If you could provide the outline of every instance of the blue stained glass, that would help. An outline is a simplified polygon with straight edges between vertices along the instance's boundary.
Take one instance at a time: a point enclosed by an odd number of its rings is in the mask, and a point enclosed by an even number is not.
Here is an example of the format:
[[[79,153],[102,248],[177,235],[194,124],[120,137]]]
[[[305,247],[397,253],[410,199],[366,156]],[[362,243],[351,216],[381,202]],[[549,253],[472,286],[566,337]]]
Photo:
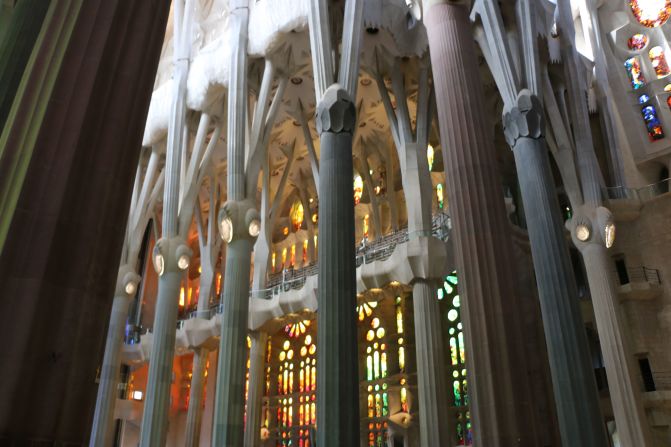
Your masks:
[[[649,101],[650,97],[646,94],[642,94],[639,98],[639,104],[644,104]]]
[[[664,138],[664,133],[660,122],[657,115],[655,107],[652,105],[648,105],[640,109],[645,122],[650,140],[655,141]]]

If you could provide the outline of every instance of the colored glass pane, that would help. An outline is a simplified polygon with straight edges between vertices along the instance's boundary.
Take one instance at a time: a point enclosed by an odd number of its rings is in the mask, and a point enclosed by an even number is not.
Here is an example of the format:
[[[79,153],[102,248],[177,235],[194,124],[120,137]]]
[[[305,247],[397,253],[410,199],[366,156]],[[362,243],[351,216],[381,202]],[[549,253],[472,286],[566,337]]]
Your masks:
[[[666,102],[670,109],[671,107],[671,95],[667,97]]]
[[[647,45],[648,39],[646,35],[638,33],[633,35],[632,37],[628,39],[627,44],[630,50],[638,51],[642,49]]]
[[[435,154],[434,153],[434,148],[430,145],[428,145],[427,150],[427,161],[428,159],[429,172],[430,170],[431,172],[434,161]]]
[[[444,208],[444,195],[443,188],[442,184],[439,183],[436,188],[436,192],[439,210]]]
[[[363,233],[364,237],[368,238],[369,234],[369,216],[370,215],[366,214],[363,219]]]
[[[647,105],[641,109],[642,116],[645,122],[649,138],[652,142],[664,138],[664,133],[655,108],[653,105]]]
[[[641,66],[638,57],[631,57],[625,61],[624,65],[627,71],[628,76],[632,86],[634,89],[638,89],[644,86],[646,81],[641,71]]]
[[[665,53],[664,49],[660,46],[654,46],[648,53],[649,57],[658,79],[669,75],[671,71],[666,60]]]
[[[652,28],[663,25],[669,18],[671,14],[671,0],[630,0],[629,3],[633,14],[637,21],[644,26]]]
[[[353,184],[354,196],[354,204],[357,205],[360,201],[362,196],[363,190],[363,180],[361,176],[357,174],[354,178]]]
[[[638,102],[639,100],[639,104],[644,104],[649,101],[650,98],[649,97],[647,94],[643,94],[639,97]]]
[[[290,210],[290,215],[291,221],[296,231],[301,228],[304,218],[304,208],[301,202],[297,200],[293,204]]]

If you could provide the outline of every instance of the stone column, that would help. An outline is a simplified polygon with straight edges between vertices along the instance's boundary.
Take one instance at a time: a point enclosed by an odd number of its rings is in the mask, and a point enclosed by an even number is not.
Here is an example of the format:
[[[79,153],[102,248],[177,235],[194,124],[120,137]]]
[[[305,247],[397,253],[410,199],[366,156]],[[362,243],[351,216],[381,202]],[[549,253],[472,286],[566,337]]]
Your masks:
[[[125,326],[131,298],[135,295],[140,278],[125,264],[119,268],[115,294],[111,313],[99,383],[92,431],[89,443],[90,447],[111,445],[113,441],[114,415],[114,408],[117,397],[121,363],[120,352],[124,342]]]
[[[547,147],[543,139],[544,127],[543,111],[539,100],[527,90],[522,90],[517,99],[517,106],[505,115],[503,121],[506,138],[514,153],[524,208],[533,211],[527,214],[527,223],[543,321],[560,431],[564,445],[579,445],[602,446],[607,445],[585,331],[578,303],[576,286],[559,212],[559,205],[549,164]]]
[[[534,427],[527,422],[532,420],[525,381],[526,369],[522,352],[520,328],[517,322],[517,298],[512,283],[513,272],[508,262],[512,247],[491,131],[492,127],[487,119],[472,33],[466,8],[461,4],[434,2],[425,11],[425,23],[428,34],[447,182],[450,215],[452,220],[457,264],[460,277],[466,348],[469,353],[468,377],[474,433],[474,444],[488,447],[503,446],[535,445]]]
[[[581,253],[584,261],[595,314],[595,319],[607,375],[608,384],[617,430],[623,446],[630,445],[653,446],[652,437],[641,398],[640,391],[635,385],[636,370],[626,334],[626,323],[622,321],[617,294],[611,275],[612,261],[606,249],[612,244],[615,234],[614,220],[612,214],[604,207],[592,207],[585,205],[577,210],[571,221],[573,242]],[[587,239],[578,238],[577,230],[580,225],[587,228]]]
[[[455,445],[454,425],[450,419],[445,367],[444,358],[443,335],[441,329],[441,322],[439,304],[435,294],[435,287],[427,280],[416,280],[413,285],[413,306],[415,325],[415,343],[417,367],[419,421],[422,445],[430,446]]]
[[[194,352],[191,383],[186,423],[185,447],[195,447],[199,445],[201,421],[203,409],[202,400],[205,381],[205,373],[209,350],[201,347]]]
[[[151,447],[165,444],[168,426],[168,412],[170,405],[170,388],[172,381],[176,326],[178,310],[178,300],[180,285],[188,265],[188,260],[185,267],[180,259],[184,255],[189,257],[191,253],[180,237],[161,238],[155,246],[154,253],[155,268],[159,274],[158,290],[153,329],[153,342],[150,359],[140,441],[140,445],[144,447]]]
[[[261,419],[262,413],[262,402],[264,393],[265,377],[265,362],[266,350],[268,339],[268,334],[264,332],[255,332],[250,334],[251,342],[248,392],[246,414],[246,422],[244,440],[244,447],[260,447],[260,441]]]
[[[248,96],[247,83],[248,0],[232,0],[230,20],[232,35],[237,36],[232,46],[228,101],[227,195],[228,199],[220,212],[219,221],[221,235],[227,244],[223,298],[223,308],[218,363],[214,423],[212,445],[238,447],[243,444],[244,406],[244,393],[246,362],[246,337],[248,330],[248,321],[251,257],[253,247],[260,230],[260,215],[254,208],[253,200],[245,200],[245,134]],[[255,220],[257,224],[253,232],[250,224]]]
[[[320,135],[321,151],[319,186],[320,212],[319,226],[318,329],[317,345],[319,349],[317,365],[317,446],[322,447],[354,446],[359,444],[359,401],[357,344],[354,233],[354,207],[351,181],[353,169],[352,154],[352,133],[355,120],[355,107],[348,95],[338,84],[333,84],[326,91],[317,108],[316,125]]]

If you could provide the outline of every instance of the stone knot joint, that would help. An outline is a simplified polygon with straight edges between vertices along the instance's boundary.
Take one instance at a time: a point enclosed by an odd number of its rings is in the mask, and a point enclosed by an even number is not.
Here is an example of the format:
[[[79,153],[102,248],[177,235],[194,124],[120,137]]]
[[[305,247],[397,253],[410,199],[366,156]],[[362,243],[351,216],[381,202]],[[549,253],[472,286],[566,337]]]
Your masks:
[[[541,139],[544,135],[545,126],[543,109],[539,99],[528,90],[524,89],[518,94],[517,101],[517,105],[508,112],[503,115],[503,122],[504,132],[506,140],[511,147],[514,147],[519,138],[524,137],[536,139]]]
[[[316,121],[317,133],[328,132],[336,133],[347,132],[352,132],[354,128],[356,116],[356,109],[348,93],[338,84],[332,84],[326,91],[317,108]]]

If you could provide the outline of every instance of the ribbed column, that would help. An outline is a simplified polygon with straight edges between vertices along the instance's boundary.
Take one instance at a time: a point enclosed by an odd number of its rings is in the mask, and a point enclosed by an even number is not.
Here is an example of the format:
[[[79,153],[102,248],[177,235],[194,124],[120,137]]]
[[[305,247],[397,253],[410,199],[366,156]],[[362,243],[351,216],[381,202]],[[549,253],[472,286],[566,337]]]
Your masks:
[[[172,380],[172,371],[174,354],[176,325],[178,309],[178,301],[180,285],[184,272],[167,270],[159,277],[158,292],[153,329],[153,344],[150,358],[145,401],[140,442],[140,446],[145,447],[163,446],[166,440],[168,419],[168,413],[170,402],[170,387]]]
[[[101,446],[108,446],[112,444],[112,440],[114,424],[114,408],[117,397],[121,363],[120,354],[124,340],[125,326],[131,297],[124,293],[118,293],[114,298],[105,347],[105,352],[101,369],[92,431],[89,443],[90,447]]]
[[[199,445],[201,429],[201,423],[203,411],[203,394],[205,379],[205,374],[209,350],[205,348],[195,349],[193,360],[192,376],[186,424],[185,447],[196,447]]]
[[[610,276],[612,261],[602,243],[591,242],[579,247],[586,265],[589,266],[586,270],[595,312],[595,317],[601,348],[606,369],[608,383],[616,425],[622,446],[653,446],[650,429],[641,399],[641,391],[635,387],[634,380],[638,373],[634,366],[627,339],[623,333],[623,325],[621,321],[617,294]]]
[[[607,446],[604,430],[586,336],[578,304],[577,291],[559,211],[559,205],[549,164],[547,147],[543,138],[543,113],[541,103],[525,89],[518,97],[518,107],[513,108],[504,118],[504,123],[506,138],[513,149],[524,208],[531,211],[526,217],[543,321],[558,418],[563,445]]]
[[[425,19],[428,34],[443,152],[446,165],[447,190],[452,221],[462,300],[466,347],[468,354],[468,376],[475,445],[491,447],[502,446],[535,445],[534,427],[527,422],[531,419],[526,384],[526,366],[520,343],[520,326],[517,322],[517,299],[512,281],[513,275],[509,260],[512,245],[506,217],[499,173],[497,169],[491,124],[487,118],[471,28],[466,8],[460,4],[438,3],[426,10]]]
[[[327,89],[317,111],[317,129],[320,134],[321,151],[319,185],[320,213],[319,225],[318,328],[317,345],[319,349],[317,366],[317,446],[324,447],[356,446],[359,442],[359,399],[357,345],[354,233],[354,207],[351,180],[353,171],[352,156],[352,131],[355,119],[355,107],[345,91],[335,84]]]
[[[223,308],[217,374],[217,382],[215,406],[215,415],[212,445],[218,447],[223,446],[238,447],[243,445],[245,371],[246,367],[246,340],[248,320],[250,264],[253,242],[245,238],[240,238],[229,243],[227,250],[223,297]]]
[[[246,414],[247,414],[245,430],[244,443],[244,447],[260,447],[261,415],[262,417],[262,404],[265,379],[265,356],[268,339],[267,333],[263,332],[255,332],[249,335],[251,339],[249,379]]]
[[[208,359],[209,361],[208,376],[211,380],[207,380],[205,387],[205,402],[201,420],[200,433],[201,445],[213,445],[211,441],[213,429],[214,411],[214,406],[216,390],[216,384],[218,357],[218,351],[214,350],[209,352]]]
[[[415,325],[415,344],[417,364],[417,375],[419,399],[418,401],[420,430],[422,445],[433,446],[442,446],[455,445],[453,420],[449,417],[449,408],[444,359],[443,336],[441,329],[440,313],[439,304],[434,292],[435,288],[428,282],[423,280],[418,280],[413,285],[413,305]]]

